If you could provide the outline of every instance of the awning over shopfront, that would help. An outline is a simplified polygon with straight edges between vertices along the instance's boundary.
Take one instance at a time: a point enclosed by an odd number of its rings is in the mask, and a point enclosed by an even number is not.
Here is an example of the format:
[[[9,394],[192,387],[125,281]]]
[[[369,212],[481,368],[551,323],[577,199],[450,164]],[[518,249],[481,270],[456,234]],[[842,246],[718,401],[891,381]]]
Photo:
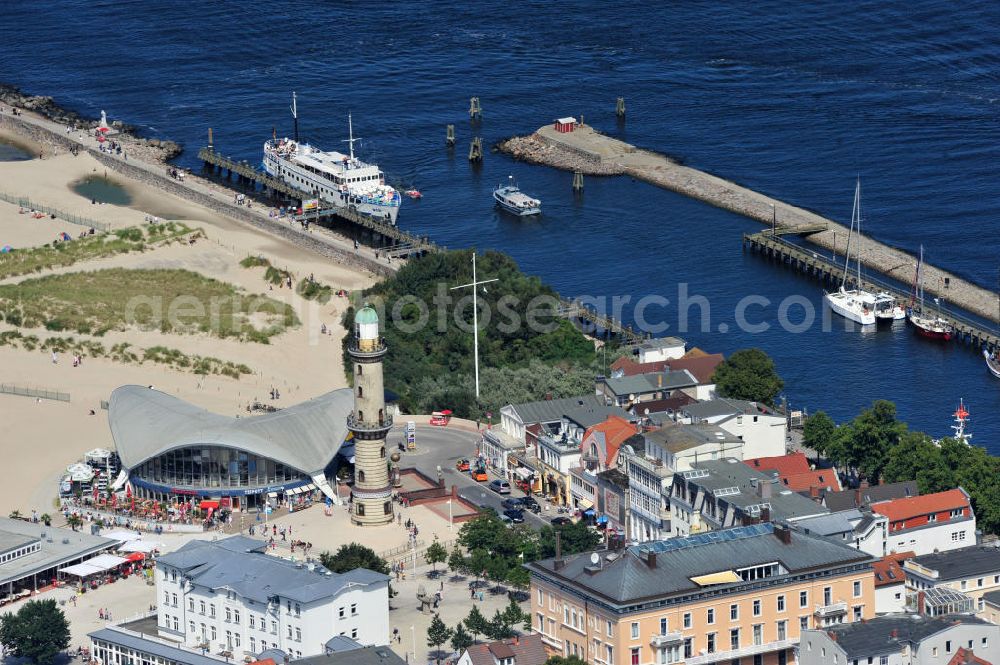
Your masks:
[[[534,477],[535,474],[533,470],[523,467],[519,466],[514,469],[514,473],[523,480],[528,480]]]
[[[217,510],[219,507],[219,501],[209,500],[202,500],[199,504],[200,509],[205,510],[210,509]]]
[[[101,532],[101,537],[112,539],[124,543],[135,540],[139,534],[137,532],[121,529],[111,531],[102,533]]]
[[[579,499],[577,503],[579,508],[583,510],[587,510],[592,509],[593,505],[592,501],[585,499]]]
[[[133,540],[123,544],[119,549],[120,552],[127,553],[131,553],[135,552],[140,553],[147,554],[151,553],[161,547],[162,543],[152,541],[138,540]]]
[[[140,552],[134,552],[129,554],[125,557],[126,561],[131,562],[139,562],[145,560],[145,555]]]
[[[83,578],[91,575],[103,573],[129,562],[126,558],[105,554],[101,554],[82,563],[59,569],[59,572]]]

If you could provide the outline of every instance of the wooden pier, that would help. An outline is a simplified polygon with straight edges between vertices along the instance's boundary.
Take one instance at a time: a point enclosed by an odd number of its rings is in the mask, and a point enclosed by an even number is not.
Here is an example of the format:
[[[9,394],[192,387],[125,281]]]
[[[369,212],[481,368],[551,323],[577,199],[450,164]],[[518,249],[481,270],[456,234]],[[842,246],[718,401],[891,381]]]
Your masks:
[[[843,266],[811,250],[798,246],[769,231],[743,235],[743,249],[763,256],[811,276],[824,283],[837,284],[843,275]],[[981,323],[955,312],[942,309],[940,314],[953,328],[952,340],[978,348],[994,349],[1000,347],[1000,334]],[[896,297],[899,302],[905,303],[909,301],[911,294],[895,285],[879,279],[863,276],[860,287],[870,291],[884,291]],[[848,276],[848,288],[856,288],[856,279]]]
[[[613,318],[599,313],[595,310],[584,305],[579,301],[560,298],[559,317],[589,323],[602,330],[619,337],[628,344],[633,344],[641,342],[649,338],[648,334],[637,332],[630,326],[626,326]]]
[[[294,217],[295,222],[328,225],[333,217],[346,221],[367,232],[380,246],[386,245],[386,255],[399,256],[420,255],[445,249],[426,238],[413,235],[396,226],[349,208],[333,207],[305,213]],[[236,161],[217,152],[211,147],[203,147],[197,155],[207,169],[231,179],[235,176],[239,184],[252,187],[261,186],[266,196],[271,197],[283,196],[299,202],[306,198],[305,193],[268,174],[261,172],[246,161]]]

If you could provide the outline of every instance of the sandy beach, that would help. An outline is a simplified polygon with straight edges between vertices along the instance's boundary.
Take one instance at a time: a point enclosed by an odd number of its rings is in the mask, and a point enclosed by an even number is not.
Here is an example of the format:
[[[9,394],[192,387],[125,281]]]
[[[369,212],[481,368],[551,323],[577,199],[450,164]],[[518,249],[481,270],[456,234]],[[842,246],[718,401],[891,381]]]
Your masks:
[[[123,341],[141,349],[161,345],[192,354],[245,364],[254,372],[238,380],[218,375],[201,376],[152,363],[126,364],[105,358],[87,358],[76,368],[68,355],[55,358],[47,351],[0,347],[0,383],[43,388],[70,393],[70,403],[0,394],[0,412],[6,428],[2,442],[8,463],[6,481],[0,488],[0,504],[7,510],[51,509],[62,470],[93,447],[112,447],[105,411],[99,407],[115,387],[126,384],[150,385],[222,414],[244,413],[252,401],[268,402],[271,387],[281,391],[277,406],[286,406],[346,385],[340,353],[343,330],[338,323],[349,301],[336,297],[322,305],[301,298],[290,289],[271,287],[263,278],[265,268],[243,268],[238,262],[248,256],[263,256],[277,267],[291,271],[296,282],[312,274],[320,283],[351,292],[371,285],[372,276],[331,261],[295,245],[148,186],[108,173],[109,180],[125,188],[133,200],[129,206],[98,205],[72,191],[72,184],[91,175],[104,176],[102,165],[89,155],[65,153],[27,161],[0,162],[0,190],[6,195],[31,198],[32,202],[101,222],[115,229],[145,225],[150,215],[200,228],[205,235],[193,244],[176,243],[142,252],[115,255],[29,275],[4,279],[4,285],[43,275],[118,268],[139,269],[164,268],[188,270],[233,285],[250,294],[263,294],[292,306],[302,324],[270,339],[270,344],[223,339],[206,334],[169,334],[135,329],[107,333],[99,337],[37,329],[18,329],[43,339],[60,336],[94,340],[108,347]],[[87,228],[49,217],[36,219],[16,205],[0,201],[0,244],[19,249],[41,246],[66,233],[75,238]],[[0,331],[14,329],[0,322]],[[324,324],[328,334],[319,333]]]

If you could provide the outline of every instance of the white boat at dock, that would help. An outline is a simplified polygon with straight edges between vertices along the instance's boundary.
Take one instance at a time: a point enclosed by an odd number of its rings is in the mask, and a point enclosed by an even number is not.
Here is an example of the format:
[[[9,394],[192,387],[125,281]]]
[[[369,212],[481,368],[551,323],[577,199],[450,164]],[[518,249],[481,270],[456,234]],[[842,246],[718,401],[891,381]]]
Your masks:
[[[297,139],[297,113],[294,94],[292,112],[296,122],[296,136],[292,139],[275,137],[265,142],[262,168],[270,175],[303,192],[303,199],[319,198],[329,207],[346,208],[395,225],[401,203],[400,193],[385,183],[385,177],[377,165],[365,163],[355,157],[353,145],[358,139],[354,137],[351,116],[348,114],[349,134],[349,154],[332,151],[323,151]]]
[[[503,210],[519,216],[527,216],[541,214],[541,201],[530,197],[521,191],[515,183],[513,176],[509,176],[508,185],[500,185],[492,192],[496,202]]]
[[[849,273],[851,257],[850,253],[852,237],[857,227],[858,243],[860,247],[860,179],[856,186],[851,223],[845,255],[845,267],[840,286],[838,291],[824,294],[824,300],[835,313],[863,325],[871,325],[876,323],[876,308],[877,300],[875,295],[862,289],[861,284],[860,252],[857,252],[857,269],[856,288],[852,290],[846,288]]]

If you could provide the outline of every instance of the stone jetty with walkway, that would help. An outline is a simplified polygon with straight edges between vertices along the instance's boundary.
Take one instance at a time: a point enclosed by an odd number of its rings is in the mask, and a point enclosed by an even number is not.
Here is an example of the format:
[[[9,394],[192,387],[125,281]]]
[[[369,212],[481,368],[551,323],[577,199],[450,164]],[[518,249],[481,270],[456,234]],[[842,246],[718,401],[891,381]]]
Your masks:
[[[553,125],[547,125],[528,136],[514,137],[501,142],[497,148],[517,159],[590,175],[608,176],[627,175],[769,225],[776,218],[780,233],[809,233],[808,242],[833,251],[840,257],[846,251],[848,228],[825,217],[741,186],[725,179],[678,163],[666,156],[605,135],[587,125],[577,124],[572,132],[558,132]],[[927,293],[939,296],[958,307],[992,321],[998,321],[997,294],[934,266],[924,264],[924,288]],[[862,261],[867,268],[907,284],[912,281],[916,263],[913,255],[865,237],[862,247]]]

